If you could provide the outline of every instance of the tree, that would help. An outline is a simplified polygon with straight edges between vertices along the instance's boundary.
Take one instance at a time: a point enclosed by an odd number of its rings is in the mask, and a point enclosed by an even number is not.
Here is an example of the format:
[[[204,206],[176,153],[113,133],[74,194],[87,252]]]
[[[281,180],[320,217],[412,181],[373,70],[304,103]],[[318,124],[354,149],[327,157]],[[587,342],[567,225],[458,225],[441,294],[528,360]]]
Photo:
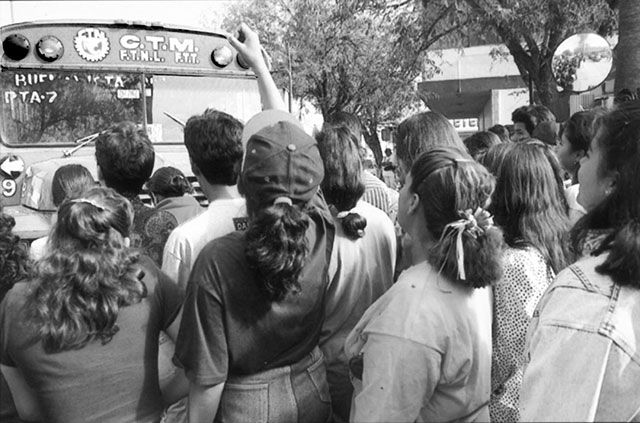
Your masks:
[[[616,47],[615,62],[616,71],[615,86],[615,92],[618,93],[623,89],[627,89],[633,92],[640,88],[640,58],[640,2],[636,0],[622,0],[616,1],[608,0],[613,8],[618,7],[619,15],[619,39]]]
[[[419,1],[412,0],[392,2],[381,0],[282,0],[276,1],[255,0],[241,3],[232,8],[224,24],[228,28],[234,27],[242,20],[257,30],[266,49],[272,55],[275,71],[275,79],[279,86],[288,86],[290,64],[293,93],[296,97],[311,101],[322,113],[325,118],[337,111],[349,111],[360,117],[364,127],[365,140],[373,151],[377,161],[381,164],[382,154],[377,134],[378,124],[397,119],[421,103],[415,92],[415,80],[424,70],[425,52],[434,42],[455,32],[466,23],[453,5],[430,5],[422,7]]]
[[[566,1],[548,0],[455,0],[456,4],[464,2],[474,18],[474,25],[481,30],[490,30],[495,32],[503,41],[513,58],[525,83],[531,82],[535,88],[534,97],[535,101],[553,108],[558,93],[552,72],[552,62],[554,51],[565,38],[579,32],[596,32],[604,36],[612,34],[616,28],[616,17],[604,0],[572,0]],[[423,0],[424,5],[432,0]],[[633,0],[626,0],[630,3],[637,3]]]

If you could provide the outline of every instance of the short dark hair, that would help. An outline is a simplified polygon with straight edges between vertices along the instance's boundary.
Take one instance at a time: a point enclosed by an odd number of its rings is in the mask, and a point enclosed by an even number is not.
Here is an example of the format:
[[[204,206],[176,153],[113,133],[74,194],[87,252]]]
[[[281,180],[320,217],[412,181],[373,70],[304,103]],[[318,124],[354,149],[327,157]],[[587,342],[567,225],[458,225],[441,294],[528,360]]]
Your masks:
[[[534,130],[538,123],[538,115],[533,106],[521,106],[513,111],[511,119],[514,125],[519,122],[524,124],[527,131],[531,136]]]
[[[502,143],[498,135],[492,132],[486,131],[479,131],[464,139],[463,143],[464,143],[470,155],[476,160],[479,160],[492,146]]]
[[[574,151],[587,151],[591,140],[594,134],[593,129],[593,123],[598,115],[599,114],[593,111],[581,111],[573,114],[565,123],[561,129],[560,137],[565,136]]]
[[[184,129],[184,141],[192,163],[196,165],[199,171],[210,184],[235,185],[238,179],[243,153],[242,139],[243,123],[227,113],[212,109],[208,109],[201,115],[192,116],[187,122]]]
[[[492,132],[498,135],[502,142],[509,142],[510,140],[510,136],[509,131],[506,126],[504,126],[500,124],[497,124],[487,129],[487,131]]]
[[[145,130],[131,121],[125,121],[114,125],[100,134],[96,140],[95,157],[106,186],[112,188],[125,197],[137,196],[141,191],[144,184],[151,176],[155,160],[154,148]]]

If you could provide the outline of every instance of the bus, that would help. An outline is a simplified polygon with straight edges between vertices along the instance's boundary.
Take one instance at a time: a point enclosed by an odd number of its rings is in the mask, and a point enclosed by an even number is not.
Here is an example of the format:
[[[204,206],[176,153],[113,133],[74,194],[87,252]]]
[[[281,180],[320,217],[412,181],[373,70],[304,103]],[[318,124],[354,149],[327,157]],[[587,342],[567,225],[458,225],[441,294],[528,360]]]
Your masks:
[[[0,59],[0,196],[5,212],[17,220],[15,232],[24,239],[31,240],[47,234],[55,208],[51,196],[51,178],[57,167],[72,163],[83,164],[97,177],[93,142],[98,135],[112,124],[125,120],[132,121],[144,127],[153,143],[156,153],[156,168],[169,165],[179,168],[193,180],[187,153],[183,143],[183,126],[189,117],[210,108],[224,111],[245,122],[261,110],[257,79],[222,33],[151,23],[120,21],[89,21],[77,22],[44,21],[11,24],[0,28],[3,55]]]

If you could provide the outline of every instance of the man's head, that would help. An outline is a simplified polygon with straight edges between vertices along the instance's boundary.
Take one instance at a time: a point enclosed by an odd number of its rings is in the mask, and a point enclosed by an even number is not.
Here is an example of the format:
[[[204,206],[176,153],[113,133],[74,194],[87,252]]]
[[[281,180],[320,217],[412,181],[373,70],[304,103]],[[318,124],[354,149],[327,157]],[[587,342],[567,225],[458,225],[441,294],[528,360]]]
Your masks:
[[[129,197],[137,196],[141,192],[143,185],[149,178],[153,170],[155,155],[153,146],[144,129],[132,122],[126,121],[112,126],[97,137],[95,155],[100,179],[104,181],[106,186],[112,188],[122,195]]]
[[[512,116],[512,121],[514,125],[514,131],[512,135],[512,141],[517,142],[523,141],[531,138],[534,130],[538,123],[537,114],[532,106],[522,106],[513,111]]]
[[[232,116],[226,113],[208,108],[202,115],[192,116],[187,122],[184,129],[184,141],[188,151],[194,174],[203,177],[209,184],[231,186],[236,184],[243,154],[242,139],[243,124]]]

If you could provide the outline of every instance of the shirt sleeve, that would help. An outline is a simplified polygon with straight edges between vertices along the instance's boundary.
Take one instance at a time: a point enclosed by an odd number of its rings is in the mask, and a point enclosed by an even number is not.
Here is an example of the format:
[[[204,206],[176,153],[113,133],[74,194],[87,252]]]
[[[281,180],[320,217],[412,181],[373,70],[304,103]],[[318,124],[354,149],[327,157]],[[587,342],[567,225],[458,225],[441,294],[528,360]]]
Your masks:
[[[228,367],[228,354],[224,323],[224,308],[220,293],[216,288],[213,269],[214,265],[211,261],[205,249],[196,261],[187,287],[187,291],[180,328],[175,351],[174,362],[185,370],[187,376],[191,382],[204,386],[212,386],[223,382],[227,379]]]
[[[606,338],[590,332],[552,325],[540,325],[535,328],[530,339],[528,351],[529,363],[525,368],[520,398],[520,421],[594,421],[609,355],[611,350],[611,341]]]
[[[173,322],[179,313],[184,301],[184,291],[179,287],[162,271],[158,271],[158,286],[156,292],[159,298],[159,302],[161,306],[161,329],[166,330]]]
[[[162,265],[162,269],[168,277],[184,290],[186,287],[188,281],[190,270],[188,264],[190,260],[189,250],[185,239],[180,236],[178,231],[174,230],[169,237],[163,251]]]
[[[442,358],[440,353],[424,345],[408,340],[381,334],[370,334],[363,349],[363,365],[362,386],[355,394],[353,399],[350,420],[356,422],[413,422],[417,420],[420,410],[433,394],[441,375],[440,371]]]

